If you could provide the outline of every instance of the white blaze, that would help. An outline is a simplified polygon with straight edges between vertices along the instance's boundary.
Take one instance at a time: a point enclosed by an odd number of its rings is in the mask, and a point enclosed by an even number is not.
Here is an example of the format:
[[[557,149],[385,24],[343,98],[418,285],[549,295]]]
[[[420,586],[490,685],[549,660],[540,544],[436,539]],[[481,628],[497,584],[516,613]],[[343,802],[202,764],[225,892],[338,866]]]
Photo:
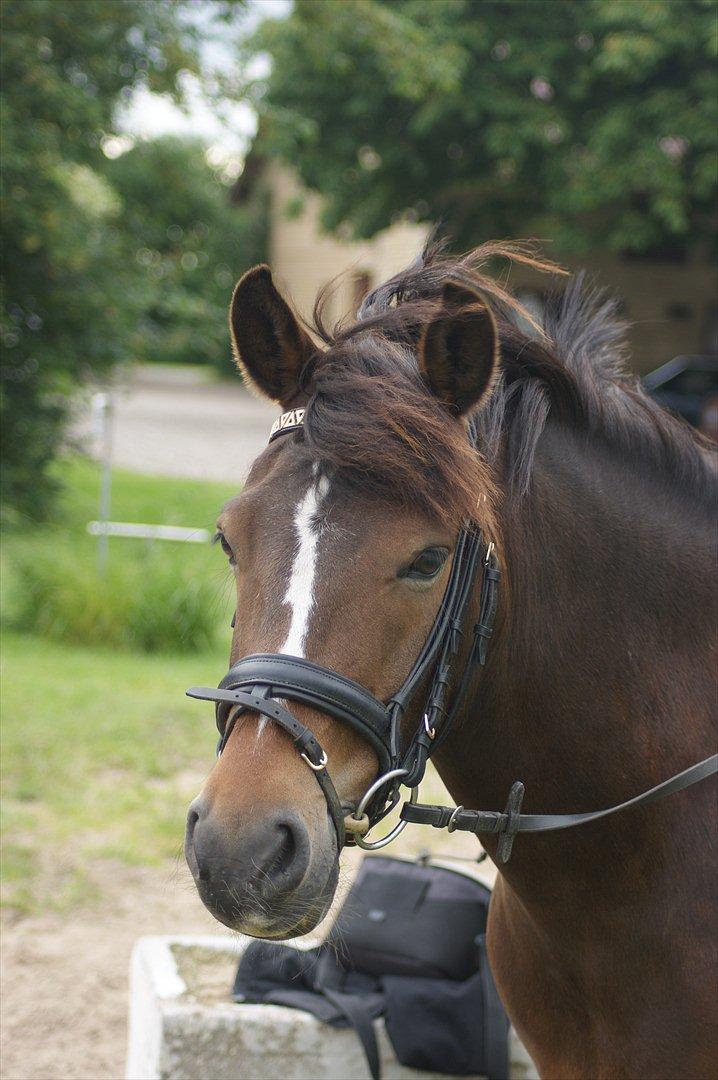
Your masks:
[[[297,542],[291,574],[283,602],[291,608],[291,620],[287,636],[279,652],[303,658],[310,617],[314,604],[314,585],[316,569],[318,543],[321,529],[316,519],[321,505],[329,490],[329,480],[325,475],[317,476],[318,470],[315,465],[314,478],[307,492],[297,505],[294,516],[294,524],[297,536]],[[259,724],[258,733],[262,733],[268,718],[262,717]]]
[[[304,646],[314,599],[313,593],[317,558],[317,550],[320,530],[316,518],[322,500],[326,495],[329,485],[327,477],[322,477],[313,483],[295,509],[294,524],[297,535],[297,545],[290,579],[283,602],[291,607],[291,621],[287,637],[280,651],[295,656],[304,657]]]

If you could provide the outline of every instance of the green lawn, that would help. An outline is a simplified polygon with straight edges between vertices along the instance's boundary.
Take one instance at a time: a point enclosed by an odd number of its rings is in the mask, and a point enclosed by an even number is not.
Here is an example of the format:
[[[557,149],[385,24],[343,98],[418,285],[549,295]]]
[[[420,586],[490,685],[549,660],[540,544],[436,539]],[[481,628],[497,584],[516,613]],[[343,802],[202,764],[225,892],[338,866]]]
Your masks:
[[[209,545],[110,538],[107,574],[99,581],[97,574],[97,540],[86,533],[87,522],[97,517],[99,470],[95,464],[79,457],[57,462],[56,469],[63,490],[53,522],[8,530],[2,544],[2,605],[4,626],[65,642],[149,651],[192,651],[213,646],[231,616],[233,586],[225,558]],[[113,520],[189,526],[211,530],[220,507],[235,492],[228,485],[141,476],[119,470],[113,473],[111,516]]]
[[[232,603],[231,581],[222,552],[211,546],[110,539],[108,578],[100,583],[95,572],[96,541],[86,533],[86,523],[97,516],[98,467],[77,457],[56,463],[63,490],[54,522],[6,532],[2,546],[2,639],[3,902],[25,910],[72,903],[89,895],[86,869],[94,858],[112,857],[130,863],[163,861],[180,850],[186,806],[212,762],[215,737],[211,711],[183,697],[187,685],[217,681],[226,664]],[[211,528],[219,509],[233,491],[225,485],[151,477],[118,471],[113,474],[112,519]],[[146,600],[141,611],[161,648],[163,627],[178,633],[171,621],[187,616],[187,597],[211,616],[212,639],[203,650],[148,652],[118,647],[117,626],[139,594]],[[28,586],[45,579],[45,589],[25,602]],[[17,631],[29,624],[34,633]]]
[[[216,681],[227,659],[221,653],[179,658],[92,651],[7,632],[2,640],[3,788],[3,903],[26,910],[73,903],[86,892],[86,866],[93,858],[112,857],[128,863],[158,863],[177,854],[181,845],[187,804],[212,764],[216,736],[210,711],[184,697],[184,688],[193,683]]]
[[[225,500],[237,492],[235,487],[221,483],[139,475],[125,470],[113,470],[110,515],[113,520],[191,526],[212,529],[217,515]],[[55,473],[63,488],[60,506],[60,520],[65,527],[84,530],[88,521],[97,518],[100,472],[96,463],[82,457],[71,457],[56,462]],[[110,541],[116,544],[130,541]]]

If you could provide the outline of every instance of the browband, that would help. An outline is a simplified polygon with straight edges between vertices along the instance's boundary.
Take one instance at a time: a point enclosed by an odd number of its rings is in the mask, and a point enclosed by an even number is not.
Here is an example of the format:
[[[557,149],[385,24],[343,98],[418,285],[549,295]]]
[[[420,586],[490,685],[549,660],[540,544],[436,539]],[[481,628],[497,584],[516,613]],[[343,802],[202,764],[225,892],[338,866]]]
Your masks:
[[[282,413],[273,423],[270,430],[269,442],[270,444],[277,436],[297,430],[302,427],[304,418],[305,408],[297,408]]]

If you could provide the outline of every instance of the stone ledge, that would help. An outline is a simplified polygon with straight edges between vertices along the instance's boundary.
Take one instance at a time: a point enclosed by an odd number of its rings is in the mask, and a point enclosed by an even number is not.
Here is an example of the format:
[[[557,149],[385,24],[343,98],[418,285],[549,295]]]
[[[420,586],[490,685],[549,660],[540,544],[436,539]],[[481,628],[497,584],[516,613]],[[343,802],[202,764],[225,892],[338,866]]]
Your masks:
[[[366,1080],[368,1072],[361,1045],[352,1030],[333,1028],[300,1011],[272,1005],[234,1004],[228,996],[237,961],[250,938],[213,936],[156,936],[140,938],[133,949],[130,973],[130,1007],[126,1080],[335,1080]],[[385,1080],[446,1080],[446,1077],[404,1067],[397,1062],[381,1021],[376,1022]],[[523,1048],[512,1031],[510,1080],[535,1080],[537,1075]],[[311,948],[316,942],[305,939],[293,943],[299,948]]]

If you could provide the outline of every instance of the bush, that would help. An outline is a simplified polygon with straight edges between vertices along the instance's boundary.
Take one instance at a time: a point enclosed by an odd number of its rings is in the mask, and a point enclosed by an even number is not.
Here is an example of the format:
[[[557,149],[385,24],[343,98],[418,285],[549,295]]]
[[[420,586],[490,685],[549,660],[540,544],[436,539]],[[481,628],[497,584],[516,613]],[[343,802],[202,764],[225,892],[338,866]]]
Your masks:
[[[198,38],[177,4],[149,4],[141,0],[34,0],[5,0],[2,9],[3,46],[0,55],[3,162],[3,242],[0,260],[0,338],[4,352],[0,373],[0,444],[3,466],[0,476],[0,502],[5,520],[42,519],[56,494],[47,474],[61,437],[72,388],[93,372],[101,372],[125,356],[125,343],[142,310],[142,277],[122,234],[121,201],[106,179],[107,159],[100,146],[112,126],[117,104],[139,84],[168,94],[178,90],[180,72],[199,68]]]
[[[80,552],[60,541],[48,559],[47,545],[37,552],[30,550],[15,560],[13,598],[9,623],[16,629],[75,644],[154,652],[186,652],[206,649],[214,644],[217,628],[217,605],[205,581],[199,580],[177,558],[166,558],[157,551],[124,553],[112,560],[105,578],[99,579],[94,562],[94,555],[84,543]]]
[[[212,364],[224,375],[235,374],[227,330],[227,312],[234,282],[246,270],[266,256],[266,215],[261,192],[243,207],[231,203],[228,176],[208,162],[211,152],[199,141],[168,137],[141,143],[107,165],[107,176],[123,205],[120,221],[130,260],[137,269],[140,315],[125,339],[129,356],[142,360]]]

